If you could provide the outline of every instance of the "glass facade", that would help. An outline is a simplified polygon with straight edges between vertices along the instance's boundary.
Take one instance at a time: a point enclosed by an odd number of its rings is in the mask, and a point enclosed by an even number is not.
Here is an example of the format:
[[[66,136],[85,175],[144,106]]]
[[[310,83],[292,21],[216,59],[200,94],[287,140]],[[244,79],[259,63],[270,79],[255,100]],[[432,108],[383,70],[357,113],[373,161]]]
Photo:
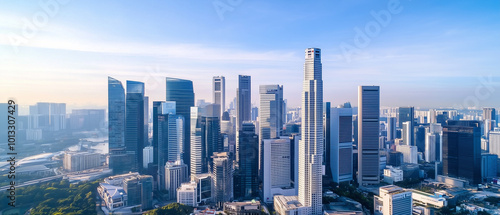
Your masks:
[[[118,174],[122,173],[127,172],[127,166],[123,165],[123,162],[130,160],[125,151],[125,92],[123,86],[121,82],[111,77],[108,77],[108,114],[109,144],[109,168],[112,169],[114,174]]]
[[[184,117],[184,127],[183,134],[184,132],[183,146],[181,150],[182,156],[184,163],[188,165],[188,168],[190,168],[190,156],[191,152],[190,141],[190,109],[194,104],[194,96],[193,85],[192,81],[174,78],[166,77],[166,101],[176,101],[176,114]]]
[[[144,126],[145,125],[144,118],[145,114],[144,113],[144,103],[144,83],[140,82],[132,81],[127,81],[126,107],[125,140],[126,154],[130,155],[132,159],[127,161],[124,165],[128,168],[128,171],[136,171],[143,172],[143,150],[145,141]]]

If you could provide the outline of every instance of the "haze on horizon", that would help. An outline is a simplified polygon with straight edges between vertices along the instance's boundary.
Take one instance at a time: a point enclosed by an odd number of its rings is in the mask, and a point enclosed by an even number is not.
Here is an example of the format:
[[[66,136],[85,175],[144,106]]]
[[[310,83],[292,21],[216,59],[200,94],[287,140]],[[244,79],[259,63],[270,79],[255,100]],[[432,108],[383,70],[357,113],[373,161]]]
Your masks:
[[[107,108],[107,76],[123,81],[132,80],[146,82],[146,93],[152,101],[165,100],[165,76],[193,80],[196,98],[211,102],[212,76],[222,75],[226,77],[226,105],[235,97],[237,75],[242,74],[252,76],[252,102],[258,104],[258,86],[262,84],[284,84],[284,95],[289,107],[299,106],[303,75],[304,49],[315,46],[322,49],[324,101],[331,101],[334,106],[348,101],[357,107],[357,85],[381,85],[381,106],[449,107],[486,106],[500,107],[500,101],[496,95],[500,92],[500,21],[500,2],[450,1],[336,1],[300,2],[291,4],[285,1],[236,1],[214,0],[196,4],[180,1],[147,2],[95,1],[62,1],[49,6],[34,2],[3,1],[0,10],[0,61],[0,102],[6,102],[8,98],[15,98],[21,106],[40,102],[66,102],[69,108]]]

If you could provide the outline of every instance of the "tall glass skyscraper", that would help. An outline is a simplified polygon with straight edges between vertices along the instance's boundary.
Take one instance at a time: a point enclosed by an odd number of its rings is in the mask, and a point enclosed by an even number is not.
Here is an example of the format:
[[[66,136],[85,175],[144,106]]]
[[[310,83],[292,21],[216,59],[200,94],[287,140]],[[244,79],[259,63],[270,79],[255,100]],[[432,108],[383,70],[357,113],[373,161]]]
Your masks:
[[[153,104],[153,113],[154,117],[153,122],[153,144],[155,161],[153,163],[158,164],[157,168],[159,189],[165,189],[164,185],[165,177],[165,165],[168,161],[173,162],[180,161],[182,158],[181,150],[184,136],[183,131],[184,118],[180,115],[176,115],[175,102],[161,102],[155,101]]]
[[[277,85],[260,85],[259,91],[260,97],[259,120],[259,175],[262,175],[263,151],[263,144],[262,140],[267,139],[271,139],[278,138],[282,135],[283,131],[283,107],[284,103],[283,98],[283,86]]]
[[[407,129],[406,137],[404,134],[403,137],[404,141],[406,145],[416,146],[415,145],[415,134],[414,129],[415,125],[414,120],[414,107],[399,107],[399,114],[398,112],[399,119],[398,117],[399,122],[398,123],[400,128],[405,129]],[[404,122],[409,122],[406,128],[405,127],[403,123],[406,123]]]
[[[241,124],[245,121],[250,121],[251,119],[251,77],[249,76],[243,75],[239,75],[238,80],[238,86],[236,94],[236,100],[237,122],[236,126],[237,132],[240,128]]]
[[[302,115],[301,138],[299,146],[299,184],[298,199],[303,206],[310,208],[309,214],[323,214],[322,209],[322,182],[323,128],[323,90],[322,73],[321,50],[317,48],[309,48],[305,50],[304,77],[302,99]]]
[[[378,184],[380,181],[380,173],[379,143],[379,137],[380,97],[380,90],[379,86],[359,86],[358,91],[358,181],[359,185]]]
[[[218,115],[219,115],[218,111],[208,111],[209,113],[201,108],[197,107],[191,107],[191,136],[190,136],[192,145],[191,158],[191,166],[192,164],[191,175],[197,175],[207,173],[212,170],[212,156],[214,152],[222,152],[224,147],[220,130],[220,121]]]
[[[129,158],[126,153],[125,146],[125,91],[121,82],[111,77],[108,77],[108,114],[109,144],[109,168],[112,169],[114,174],[118,174],[122,173],[127,172],[127,166],[123,165]]]
[[[250,122],[244,122],[241,127],[241,130],[239,131],[238,162],[237,170],[235,172],[234,191],[234,195],[236,199],[243,200],[249,200],[254,198],[258,196],[258,189],[259,183],[258,178],[258,174],[259,142],[259,136],[255,134],[255,125]]]
[[[481,183],[481,123],[478,121],[459,121],[449,120],[448,125],[444,126],[442,131],[443,133],[442,141],[443,147],[443,175],[451,177],[466,179],[472,184],[477,184]]]
[[[130,155],[133,159],[124,164],[128,169],[130,171],[136,171],[143,172],[143,155],[142,150],[143,150],[145,141],[144,126],[145,125],[144,118],[145,114],[144,111],[144,83],[140,82],[132,81],[127,81],[126,109],[125,137],[125,141],[126,153]]]
[[[194,104],[194,96],[193,85],[192,81],[174,78],[166,77],[166,101],[176,101],[176,111],[177,115],[183,116],[185,120],[183,134],[184,132],[184,141],[182,151],[182,155],[185,165],[186,163],[190,169],[190,157],[191,153],[190,149],[190,114],[191,110],[190,109]]]

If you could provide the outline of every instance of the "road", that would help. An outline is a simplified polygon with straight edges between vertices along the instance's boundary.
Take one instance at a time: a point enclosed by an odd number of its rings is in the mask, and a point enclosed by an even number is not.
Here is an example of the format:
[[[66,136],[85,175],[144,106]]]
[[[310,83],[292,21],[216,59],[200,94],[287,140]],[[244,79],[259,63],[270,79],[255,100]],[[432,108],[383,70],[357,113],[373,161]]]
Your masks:
[[[66,175],[58,175],[54,176],[38,179],[25,182],[20,184],[16,184],[15,187],[16,188],[32,185],[36,184],[50,181],[62,178],[62,177]],[[7,185],[7,186],[0,187],[0,192],[3,192],[7,190],[10,186],[11,185]]]

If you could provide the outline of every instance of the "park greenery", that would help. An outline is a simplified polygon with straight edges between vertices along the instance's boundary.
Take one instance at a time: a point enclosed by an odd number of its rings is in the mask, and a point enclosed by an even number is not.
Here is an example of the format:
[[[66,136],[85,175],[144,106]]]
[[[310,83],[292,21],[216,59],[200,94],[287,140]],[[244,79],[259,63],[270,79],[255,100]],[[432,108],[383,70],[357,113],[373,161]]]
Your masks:
[[[70,184],[66,179],[59,182],[51,182],[24,187],[16,188],[16,195],[15,204],[16,208],[30,208],[30,215],[48,214],[61,215],[92,214],[96,214],[96,190],[98,185],[98,181],[75,184]],[[7,194],[6,192],[2,193],[0,210],[9,209]]]
[[[188,215],[192,213],[194,209],[193,207],[177,203],[172,203],[165,206],[146,212],[145,215],[168,215],[172,214],[179,215]]]

